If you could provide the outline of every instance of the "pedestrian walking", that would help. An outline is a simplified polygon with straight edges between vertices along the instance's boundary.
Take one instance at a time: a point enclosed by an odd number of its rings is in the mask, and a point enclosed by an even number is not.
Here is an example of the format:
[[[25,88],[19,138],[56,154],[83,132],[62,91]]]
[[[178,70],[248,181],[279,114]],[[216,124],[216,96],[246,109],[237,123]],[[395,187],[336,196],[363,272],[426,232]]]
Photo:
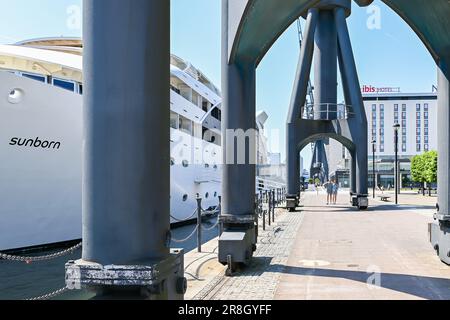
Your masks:
[[[327,205],[331,204],[333,199],[333,183],[330,181],[328,181],[323,185],[327,193]]]

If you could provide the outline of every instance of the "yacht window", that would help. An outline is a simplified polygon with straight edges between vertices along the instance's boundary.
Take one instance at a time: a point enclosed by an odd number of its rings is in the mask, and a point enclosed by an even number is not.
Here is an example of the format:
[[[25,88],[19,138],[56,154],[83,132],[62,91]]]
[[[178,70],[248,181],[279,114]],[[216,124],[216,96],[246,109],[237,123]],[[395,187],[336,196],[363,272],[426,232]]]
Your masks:
[[[216,191],[214,194],[215,199],[217,197],[218,193]]]
[[[188,195],[186,194],[184,195],[183,196],[183,202],[186,202],[188,199]]]
[[[53,79],[53,85],[57,87],[58,87],[74,92],[75,90],[75,83],[73,82],[57,79]]]
[[[79,87],[79,94],[83,94],[83,85],[81,84],[80,83],[78,89]]]
[[[187,160],[183,160],[182,164],[184,168],[185,166],[185,168],[189,167],[189,162]]]
[[[221,121],[221,110],[217,108],[214,108],[211,113],[211,116],[216,119],[220,121]]]
[[[34,74],[22,73],[23,76],[27,78],[35,80],[41,82],[46,83],[46,77],[44,76],[36,75]]]
[[[193,135],[193,122],[190,120],[180,115],[179,118],[179,128],[181,131],[190,135]]]
[[[205,196],[206,199],[209,198],[209,193],[206,193]]]
[[[171,111],[170,114],[170,127],[174,129],[179,129],[179,115],[176,113]]]

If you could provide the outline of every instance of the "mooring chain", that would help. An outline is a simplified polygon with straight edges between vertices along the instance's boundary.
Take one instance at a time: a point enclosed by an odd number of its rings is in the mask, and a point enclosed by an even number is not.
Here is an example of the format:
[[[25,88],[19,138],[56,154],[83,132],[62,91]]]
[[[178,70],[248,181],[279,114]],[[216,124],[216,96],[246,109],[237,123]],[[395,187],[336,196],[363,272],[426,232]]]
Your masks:
[[[51,260],[71,254],[82,247],[82,243],[77,244],[77,245],[62,251],[53,254],[41,256],[32,257],[30,256],[18,256],[1,253],[0,254],[0,259],[11,261],[20,262],[32,263],[33,262],[39,262]]]
[[[178,243],[182,243],[187,241],[193,237],[196,233],[198,229],[198,226],[196,226],[193,231],[189,236],[184,239],[180,240],[172,238],[171,239],[172,242]]]
[[[220,219],[218,219],[214,225],[212,227],[208,228],[207,228],[202,225],[202,230],[205,231],[211,231],[215,229],[220,223]]]
[[[181,222],[192,219],[197,213],[197,209],[195,209],[192,215],[184,219],[180,219],[175,217],[172,215],[170,215],[171,218],[178,222]]]
[[[25,300],[30,301],[38,301],[49,300],[61,295],[70,290],[66,287],[63,288],[48,294],[33,298],[27,299]]]

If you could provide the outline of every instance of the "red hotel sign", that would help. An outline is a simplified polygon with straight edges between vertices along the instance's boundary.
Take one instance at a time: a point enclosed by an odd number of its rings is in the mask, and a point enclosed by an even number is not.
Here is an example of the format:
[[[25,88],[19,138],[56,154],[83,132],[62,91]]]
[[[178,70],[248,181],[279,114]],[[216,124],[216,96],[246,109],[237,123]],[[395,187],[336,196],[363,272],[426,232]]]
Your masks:
[[[362,93],[399,93],[401,92],[400,87],[379,87],[379,88],[371,86],[364,85],[361,89]]]

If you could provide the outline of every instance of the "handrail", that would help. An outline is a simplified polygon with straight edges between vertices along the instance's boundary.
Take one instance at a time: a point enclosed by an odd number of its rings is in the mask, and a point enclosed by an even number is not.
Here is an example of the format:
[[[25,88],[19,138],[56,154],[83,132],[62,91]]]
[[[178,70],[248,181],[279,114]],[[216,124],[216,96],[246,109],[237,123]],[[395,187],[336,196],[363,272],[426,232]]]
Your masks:
[[[301,116],[302,114],[302,119],[309,120],[338,120],[347,119],[353,117],[355,114],[351,105],[342,104],[336,103],[322,103],[318,104],[306,104],[302,109]]]

